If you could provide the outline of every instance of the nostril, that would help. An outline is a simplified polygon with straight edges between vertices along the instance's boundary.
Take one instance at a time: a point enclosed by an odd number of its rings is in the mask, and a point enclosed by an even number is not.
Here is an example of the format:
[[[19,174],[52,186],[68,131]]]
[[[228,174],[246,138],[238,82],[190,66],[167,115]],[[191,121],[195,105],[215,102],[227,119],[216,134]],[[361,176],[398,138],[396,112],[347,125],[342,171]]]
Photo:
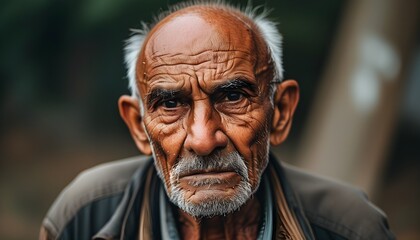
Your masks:
[[[215,132],[215,138],[217,142],[217,146],[219,149],[219,147],[223,148],[227,146],[228,142],[228,138],[226,134],[223,131],[219,130]]]
[[[187,150],[193,152],[198,155],[202,156],[207,155],[213,152],[213,151],[222,149],[226,147],[228,143],[228,139],[226,135],[222,132],[218,130],[213,134],[201,135],[195,135],[191,134],[187,135],[187,137],[185,141],[184,146]]]
[[[220,147],[216,147],[213,151],[214,152],[220,152],[218,151],[222,152],[222,150],[223,150],[227,147],[225,146],[218,146]]]

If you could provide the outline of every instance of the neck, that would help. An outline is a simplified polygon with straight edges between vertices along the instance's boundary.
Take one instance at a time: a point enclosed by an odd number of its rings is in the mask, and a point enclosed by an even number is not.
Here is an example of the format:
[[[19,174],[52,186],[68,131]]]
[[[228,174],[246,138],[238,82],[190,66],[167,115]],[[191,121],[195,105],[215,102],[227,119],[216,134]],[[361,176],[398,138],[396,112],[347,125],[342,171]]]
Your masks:
[[[190,240],[197,239],[256,239],[261,216],[260,205],[258,198],[254,196],[249,199],[240,209],[232,213],[226,215],[220,216],[197,218],[195,218],[179,209],[178,210],[179,227],[181,238]]]

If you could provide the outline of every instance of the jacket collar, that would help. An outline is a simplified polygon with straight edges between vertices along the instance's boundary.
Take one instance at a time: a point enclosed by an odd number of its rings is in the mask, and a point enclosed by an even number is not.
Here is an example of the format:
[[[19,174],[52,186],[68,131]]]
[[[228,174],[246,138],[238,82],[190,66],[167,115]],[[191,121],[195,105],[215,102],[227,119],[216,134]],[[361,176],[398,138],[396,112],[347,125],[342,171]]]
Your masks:
[[[143,195],[145,187],[144,185],[145,181],[144,180],[147,174],[148,169],[153,168],[153,158],[147,159],[148,163],[143,167],[136,170],[131,179],[124,192],[123,198],[114,213],[110,219],[92,239],[132,239],[126,236],[133,236],[132,233],[137,234],[139,221],[139,208],[143,199]]]
[[[277,177],[278,177],[281,184],[281,187],[289,209],[294,215],[304,235],[305,239],[310,240],[315,239],[314,235],[310,226],[309,222],[304,213],[303,208],[298,197],[295,193],[288,180],[280,161],[277,160],[271,152],[269,158],[269,163],[270,163],[268,167],[272,167],[276,173]]]

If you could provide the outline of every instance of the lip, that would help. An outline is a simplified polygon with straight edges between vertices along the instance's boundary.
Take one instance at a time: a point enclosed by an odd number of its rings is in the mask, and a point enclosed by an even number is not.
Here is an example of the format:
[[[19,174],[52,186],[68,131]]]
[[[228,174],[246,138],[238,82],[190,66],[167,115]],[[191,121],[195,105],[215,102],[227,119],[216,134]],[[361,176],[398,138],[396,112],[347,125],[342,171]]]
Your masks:
[[[217,185],[219,186],[220,184],[224,185],[228,184],[232,184],[241,179],[240,175],[233,171],[219,171],[215,172],[202,172],[190,175],[186,175],[182,177],[179,178],[179,182],[187,183],[189,185],[193,182],[210,181],[214,180],[217,181],[210,184],[203,184],[206,185]]]
[[[200,175],[209,175],[209,176],[218,174],[231,173],[235,173],[237,172],[232,169],[222,169],[224,170],[218,169],[206,169],[202,170],[195,170],[189,171],[185,173],[180,174],[179,178],[187,177],[191,176]]]

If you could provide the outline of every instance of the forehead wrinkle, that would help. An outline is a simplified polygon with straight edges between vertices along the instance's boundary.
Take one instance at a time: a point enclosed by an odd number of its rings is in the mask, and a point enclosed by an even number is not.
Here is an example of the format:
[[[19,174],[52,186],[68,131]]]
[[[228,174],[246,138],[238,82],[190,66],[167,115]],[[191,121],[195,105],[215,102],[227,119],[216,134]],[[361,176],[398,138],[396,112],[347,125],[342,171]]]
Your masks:
[[[161,63],[151,64],[148,69],[149,82],[154,82],[156,78],[161,81],[168,78],[174,81],[173,78],[183,78],[188,77],[192,79],[197,79],[202,84],[210,79],[214,80],[232,77],[228,75],[248,75],[250,74],[247,70],[252,67],[249,62],[248,58],[240,56],[229,56],[229,58],[223,60],[223,62],[221,58],[215,59],[219,62],[210,64],[211,63],[206,64],[202,63],[197,65],[192,65],[184,63],[168,65]],[[247,76],[247,78],[254,78],[254,76]]]
[[[214,49],[205,49],[197,51],[193,53],[189,53],[187,54],[183,52],[175,53],[158,53],[158,51],[151,53],[148,58],[149,59],[153,60],[160,57],[168,57],[170,58],[175,57],[173,58],[178,57],[179,59],[183,59],[184,57],[188,59],[196,57],[201,58],[199,57],[203,57],[205,58],[210,56],[215,53],[238,53],[249,54],[249,50],[245,48],[243,49],[239,47],[238,49],[232,49],[229,44],[227,47]]]
[[[191,87],[191,84],[189,80],[185,79],[179,80],[160,79],[154,81],[149,84],[148,89],[149,89],[148,92],[158,88],[162,89],[175,90],[179,90],[189,88]]]
[[[145,73],[150,76],[153,71],[162,71],[161,68],[164,70],[172,68],[176,69],[182,66],[196,70],[203,68],[215,69],[219,67],[223,66],[223,64],[229,64],[233,61],[236,61],[240,63],[244,61],[247,62],[252,62],[252,55],[247,52],[243,51],[234,50],[230,51],[211,50],[207,50],[199,55],[194,56],[182,54],[178,54],[172,57],[167,56],[161,57],[155,57],[155,59],[149,62],[145,70]]]
[[[150,63],[145,71],[149,76],[154,71],[163,71],[168,70],[172,68],[176,69],[182,66],[196,70],[205,69],[214,69],[219,68],[227,64],[232,65],[241,65],[242,62],[246,63],[251,62],[250,55],[246,54],[245,56],[239,55],[233,53],[220,55],[217,53],[204,57],[196,58],[187,56],[172,58],[164,58],[158,59],[161,61],[154,61]],[[207,63],[209,65],[203,65]],[[237,64],[232,63],[237,62]]]
[[[154,82],[159,81],[165,81],[174,82],[179,81],[175,79],[186,79],[194,78],[195,74],[194,70],[192,69],[180,69],[176,67],[175,67],[164,70],[158,70],[149,75],[149,81],[144,83],[146,84],[149,82],[150,84],[154,84]]]

